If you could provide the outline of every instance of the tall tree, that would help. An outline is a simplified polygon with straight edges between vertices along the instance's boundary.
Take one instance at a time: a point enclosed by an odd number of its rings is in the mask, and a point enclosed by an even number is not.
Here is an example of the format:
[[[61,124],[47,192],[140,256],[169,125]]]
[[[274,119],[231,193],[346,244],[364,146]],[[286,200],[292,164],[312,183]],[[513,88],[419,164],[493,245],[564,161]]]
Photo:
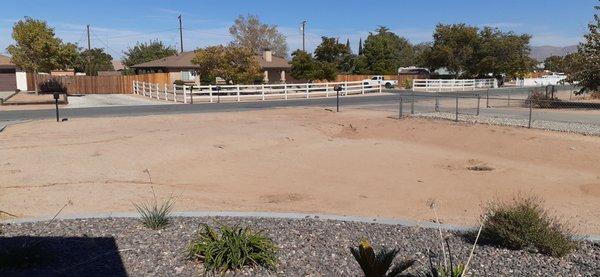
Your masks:
[[[296,79],[301,80],[305,80],[310,82],[314,80],[325,80],[332,81],[336,79],[337,75],[337,69],[334,63],[329,62],[325,61],[320,61],[313,58],[312,55],[300,50],[296,50],[292,55],[291,68],[290,75]]]
[[[547,70],[554,72],[560,72],[564,73],[565,72],[564,67],[564,57],[554,55],[549,57],[545,59],[544,64],[544,68]]]
[[[479,34],[479,40],[475,46],[476,48],[474,68],[468,68],[468,74],[474,77],[493,76],[498,77],[502,75],[506,75],[510,78],[521,77],[532,69],[536,63],[530,56],[530,50],[529,43],[531,36],[525,34],[521,35],[517,35],[511,32],[503,32],[499,30],[488,27],[484,27]]]
[[[274,55],[281,57],[287,57],[288,48],[285,36],[279,32],[277,26],[265,24],[261,23],[259,17],[255,15],[248,15],[246,16],[240,15],[235,21],[233,25],[229,28],[229,32],[233,38],[232,45],[247,48],[255,54],[259,54],[266,49],[268,49],[272,51]]]
[[[358,51],[358,55],[362,55],[363,53],[363,47],[362,38],[360,38],[359,41]]]
[[[445,67],[455,75],[460,75],[474,70],[475,65],[474,60],[478,39],[478,28],[460,24],[448,25],[441,24],[437,25],[433,36],[434,40],[431,50],[426,52],[426,58],[428,67],[433,70]]]
[[[347,48],[349,53],[352,53],[350,42],[349,37],[346,42],[346,48]]]
[[[200,73],[210,76],[212,80],[216,77],[222,78],[229,84],[252,84],[262,79],[260,66],[253,53],[247,48],[230,45],[226,46],[218,45],[220,46],[212,46],[202,49],[197,50],[195,56],[192,60],[192,63],[198,65]]]
[[[571,73],[568,79],[571,82],[578,82],[578,85],[582,87],[579,93],[594,92],[598,92],[600,89],[600,16],[598,13],[600,10],[600,6],[595,6],[596,13],[594,15],[594,20],[588,24],[588,33],[584,35],[584,41],[578,47],[578,54],[572,57],[571,66]]]
[[[325,62],[333,63],[338,65],[342,59],[344,55],[350,54],[349,48],[345,45],[340,43],[334,38],[322,37],[322,43],[316,47],[315,52],[315,58],[320,61]]]
[[[367,70],[372,74],[396,74],[399,67],[412,65],[414,59],[412,46],[406,39],[398,36],[385,27],[379,27],[376,31],[376,33],[370,33],[370,34],[365,41],[364,46],[363,53],[366,58],[367,64]]]
[[[57,69],[67,69],[72,66],[76,59],[77,55],[77,49],[76,45],[68,43],[63,43],[59,38],[55,37],[54,29],[48,26],[45,21],[37,20],[29,17],[25,17],[14,24],[12,33],[12,37],[15,43],[7,47],[7,51],[11,56],[11,61],[24,70],[32,72],[47,72]]]
[[[112,63],[112,56],[104,52],[104,49],[100,48],[94,48],[89,50],[85,50],[80,53],[78,61],[74,67],[76,71],[81,72],[85,72],[89,76],[94,76],[98,75],[98,71],[113,71],[114,67]]]
[[[133,47],[128,48],[123,57],[122,62],[124,66],[130,67],[139,64],[163,58],[177,54],[178,52],[175,48],[171,46],[167,46],[160,41],[156,40],[145,43],[138,43]]]

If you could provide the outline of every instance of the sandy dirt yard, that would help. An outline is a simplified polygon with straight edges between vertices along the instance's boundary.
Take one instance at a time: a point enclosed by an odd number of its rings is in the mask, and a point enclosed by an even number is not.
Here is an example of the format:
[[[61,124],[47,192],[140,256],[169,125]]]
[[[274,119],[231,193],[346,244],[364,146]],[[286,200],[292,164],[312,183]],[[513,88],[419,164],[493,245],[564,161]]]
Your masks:
[[[392,119],[389,112],[346,109],[341,113],[334,113],[318,108],[296,108],[259,111],[116,118],[75,119],[58,124],[51,121],[39,121],[10,126],[0,134],[0,209],[22,217],[52,215],[68,201],[73,202],[62,214],[78,214],[135,211],[132,203],[151,199],[150,181],[143,169],[150,169],[154,188],[159,198],[173,196],[177,211],[263,211],[320,213],[404,219],[431,220],[433,216],[426,204],[431,199],[438,201],[441,221],[461,225],[475,225],[485,201],[510,198],[516,194],[535,195],[545,198],[545,204],[573,225],[580,233],[600,234],[600,138],[563,133],[420,119]],[[471,171],[471,166],[488,166],[493,171]]]

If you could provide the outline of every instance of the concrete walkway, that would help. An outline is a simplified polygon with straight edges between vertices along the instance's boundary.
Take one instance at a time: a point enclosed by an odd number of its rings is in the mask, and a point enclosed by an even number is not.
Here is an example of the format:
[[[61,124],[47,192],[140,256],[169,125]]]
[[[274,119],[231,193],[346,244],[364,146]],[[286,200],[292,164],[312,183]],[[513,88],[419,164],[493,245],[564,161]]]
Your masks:
[[[173,104],[173,102],[160,101],[158,100],[140,96],[133,95],[117,94],[89,94],[91,95],[77,96],[68,96],[69,104],[64,108],[83,108],[96,107],[119,106],[127,106],[150,105],[169,104]]]

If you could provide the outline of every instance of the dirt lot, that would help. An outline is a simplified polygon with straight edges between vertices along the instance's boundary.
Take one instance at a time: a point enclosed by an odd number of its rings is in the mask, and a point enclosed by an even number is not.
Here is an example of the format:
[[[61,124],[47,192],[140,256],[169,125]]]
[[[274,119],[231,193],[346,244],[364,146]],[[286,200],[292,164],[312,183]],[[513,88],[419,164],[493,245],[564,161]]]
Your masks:
[[[517,193],[538,195],[545,199],[547,205],[572,223],[579,232],[600,234],[600,138],[569,134],[495,126],[474,125],[421,119],[392,120],[386,112],[347,109],[338,114],[316,108],[297,108],[249,112],[92,119],[74,119],[59,125],[51,121],[40,121],[11,126],[0,134],[0,209],[23,217],[52,214],[68,201],[73,202],[63,214],[75,214],[133,210],[132,202],[151,199],[150,184],[144,170],[149,168],[157,195],[167,197],[172,194],[176,202],[176,210],[274,211],[320,213],[429,220],[433,217],[425,203],[432,198],[439,202],[441,218],[444,222],[465,225],[476,224],[482,204],[489,200],[509,198]],[[488,166],[492,171],[470,171],[471,166]]]

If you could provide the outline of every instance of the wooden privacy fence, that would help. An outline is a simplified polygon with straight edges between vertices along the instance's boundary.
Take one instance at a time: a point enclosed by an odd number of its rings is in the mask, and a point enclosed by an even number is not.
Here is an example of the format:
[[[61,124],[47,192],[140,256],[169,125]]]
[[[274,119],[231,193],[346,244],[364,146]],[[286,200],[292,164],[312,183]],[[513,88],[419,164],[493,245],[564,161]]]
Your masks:
[[[215,103],[213,102],[230,101],[255,100],[291,99],[336,96],[335,86],[341,86],[340,95],[359,94],[382,92],[383,85],[367,85],[362,82],[343,82],[321,83],[289,84],[263,85],[230,85],[216,86],[212,85],[202,86],[184,86],[148,83],[137,81],[133,81],[131,85],[134,93],[155,99],[185,103],[204,102]]]
[[[168,73],[155,73],[151,74],[134,75],[112,76],[64,76],[38,75],[37,80],[38,85],[50,79],[57,80],[65,86],[68,94],[130,94],[134,93],[132,85],[134,81],[153,83],[163,85],[171,85],[172,83]]]

